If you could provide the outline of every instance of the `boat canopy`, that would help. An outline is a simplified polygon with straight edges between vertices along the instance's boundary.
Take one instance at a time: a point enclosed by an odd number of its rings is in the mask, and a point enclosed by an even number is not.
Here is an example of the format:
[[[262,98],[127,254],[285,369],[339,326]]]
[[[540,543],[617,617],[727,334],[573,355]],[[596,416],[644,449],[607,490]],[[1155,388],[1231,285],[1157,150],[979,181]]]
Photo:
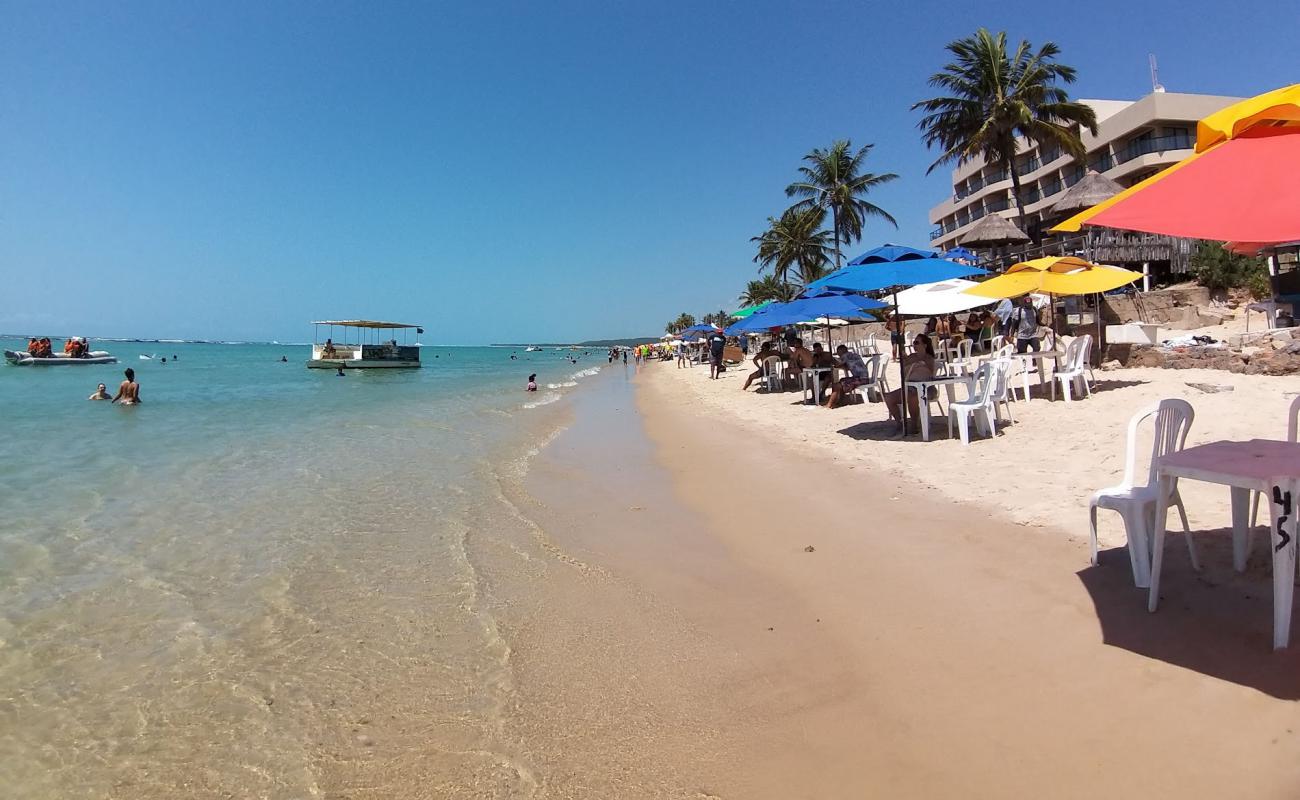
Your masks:
[[[330,325],[346,327],[378,329],[406,329],[420,327],[417,325],[383,321],[361,320],[325,320],[323,321],[313,321],[312,325]]]

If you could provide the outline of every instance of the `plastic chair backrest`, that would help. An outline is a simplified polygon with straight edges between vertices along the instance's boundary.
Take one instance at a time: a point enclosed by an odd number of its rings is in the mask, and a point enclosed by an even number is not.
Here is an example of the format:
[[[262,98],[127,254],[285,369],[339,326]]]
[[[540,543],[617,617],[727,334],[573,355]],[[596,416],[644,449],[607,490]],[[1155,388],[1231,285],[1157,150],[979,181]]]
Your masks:
[[[1072,340],[1068,347],[1073,348],[1072,352],[1072,356],[1069,360],[1069,368],[1073,370],[1081,370],[1086,367],[1090,353],[1092,339],[1090,335],[1086,334]]]
[[[996,403],[1005,400],[1009,385],[1009,377],[1012,371],[1012,360],[1008,357],[987,361],[985,365],[992,365],[995,369],[995,386],[992,398]]]
[[[872,354],[863,358],[867,371],[866,380],[873,383],[879,380],[882,369],[882,356],[879,354]]]
[[[1300,395],[1293,400],[1289,412],[1287,440],[1291,442],[1296,442],[1300,441]]]
[[[968,338],[962,340],[958,343],[956,355],[959,360],[968,360],[972,357],[975,341]]]
[[[995,359],[1009,359],[1014,354],[1015,350],[1014,346],[1006,343],[998,348],[995,354]]]
[[[1000,368],[996,363],[987,362],[978,367],[975,373],[975,391],[971,399],[975,405],[980,407],[989,405],[997,389]]]
[[[1156,480],[1157,461],[1161,456],[1180,451],[1184,445],[1187,434],[1194,419],[1194,411],[1190,403],[1181,399],[1167,398],[1141,410],[1130,421],[1127,433],[1125,470],[1122,487],[1132,488],[1136,466],[1137,433],[1140,425],[1150,418],[1154,418],[1154,433],[1146,486],[1153,486]]]
[[[782,360],[778,355],[773,355],[765,358],[762,363],[763,371],[763,375],[770,375],[775,374],[779,371]]]
[[[1080,353],[1083,342],[1082,338],[1076,338],[1067,345],[1064,356],[1064,367],[1065,371],[1075,371],[1080,367],[1079,360]]]

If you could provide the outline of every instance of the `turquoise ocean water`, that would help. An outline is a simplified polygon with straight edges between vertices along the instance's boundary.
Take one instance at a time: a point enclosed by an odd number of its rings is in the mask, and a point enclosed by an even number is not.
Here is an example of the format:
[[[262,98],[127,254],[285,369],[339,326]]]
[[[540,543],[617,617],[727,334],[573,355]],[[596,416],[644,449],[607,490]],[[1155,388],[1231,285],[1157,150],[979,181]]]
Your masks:
[[[93,343],[119,357],[118,365],[48,368],[0,366],[0,400],[9,411],[0,449],[0,782],[14,797],[317,796],[332,768],[364,781],[367,770],[400,769],[403,735],[440,743],[420,764],[459,787],[515,785],[524,792],[532,778],[494,738],[510,698],[506,645],[499,640],[465,545],[467,537],[526,526],[500,489],[563,423],[561,398],[606,367],[605,353],[528,353],[501,348],[423,348],[420,370],[330,371],[305,369],[305,345]],[[86,400],[100,381],[114,391],[128,365],[141,385],[142,405],[124,407]],[[383,737],[393,760],[377,760],[365,727],[382,712],[394,727]],[[529,372],[537,372],[541,392],[522,391]],[[351,763],[358,747],[370,761]]]

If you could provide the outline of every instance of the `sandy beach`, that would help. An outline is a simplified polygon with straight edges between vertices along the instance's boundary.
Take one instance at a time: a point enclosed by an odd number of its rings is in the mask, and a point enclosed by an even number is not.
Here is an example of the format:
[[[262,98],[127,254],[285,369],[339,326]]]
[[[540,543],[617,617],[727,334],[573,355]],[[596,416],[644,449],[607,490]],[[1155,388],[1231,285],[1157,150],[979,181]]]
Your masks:
[[[581,421],[544,452],[531,483],[539,499],[600,489],[600,478],[577,481],[582,464],[609,478],[607,502],[584,507],[581,525],[554,528],[558,546],[576,560],[632,580],[642,612],[634,621],[596,601],[589,633],[618,628],[599,682],[576,687],[641,707],[633,724],[608,724],[636,753],[623,752],[627,775],[636,763],[659,764],[657,791],[635,783],[603,796],[792,797],[1224,796],[1292,797],[1300,786],[1300,737],[1295,736],[1300,660],[1295,650],[1271,653],[1267,563],[1257,556],[1245,576],[1232,573],[1223,534],[1202,533],[1204,573],[1192,573],[1184,552],[1171,541],[1161,613],[1149,616],[1113,529],[1100,567],[1087,563],[1083,489],[1117,479],[1121,431],[1130,409],[1203,375],[1133,371],[1106,374],[1094,398],[1071,407],[1033,400],[1006,437],[963,449],[959,443],[876,440],[870,419],[884,416],[879,406],[854,406],[832,412],[796,405],[797,394],[742,395],[738,369],[714,383],[702,369],[680,370],[665,363],[647,365],[636,379],[636,406],[651,444],[626,450],[621,439],[604,446]],[[1262,420],[1280,419],[1285,382],[1215,374],[1235,392],[1192,398],[1199,415],[1192,439],[1257,434]],[[1226,500],[1187,491],[1194,531],[1225,526]],[[638,496],[625,481],[670,476],[671,496]],[[586,663],[588,657],[553,641],[544,649]],[[1259,411],[1249,417],[1232,413],[1233,401]]]

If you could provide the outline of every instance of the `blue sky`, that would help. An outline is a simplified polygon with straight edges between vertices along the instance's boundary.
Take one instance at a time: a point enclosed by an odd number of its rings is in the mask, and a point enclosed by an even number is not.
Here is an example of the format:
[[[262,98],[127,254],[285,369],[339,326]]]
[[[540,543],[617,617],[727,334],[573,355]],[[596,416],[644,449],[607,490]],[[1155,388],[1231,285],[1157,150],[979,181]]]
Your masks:
[[[1080,74],[1073,96],[1135,99],[1150,91],[1146,54],[1155,52],[1168,90],[1247,96],[1297,80],[1287,61],[1299,15],[1277,3],[1115,2],[1024,8],[1023,4],[775,2],[698,3],[174,3],[0,2],[0,273],[5,283],[0,332],[302,340],[313,317],[368,316],[424,323],[427,341],[468,344],[656,334],[675,315],[728,308],[756,270],[750,238],[788,203],[783,193],[804,153],[840,137],[875,145],[869,168],[902,176],[872,198],[899,219],[898,231],[873,222],[860,249],[887,240],[923,246],[928,240],[927,210],[948,191],[946,168],[924,176],[932,157],[920,142],[911,103],[927,96],[926,78],[944,63],[943,45],[984,25],[1036,43],[1053,39]]]

